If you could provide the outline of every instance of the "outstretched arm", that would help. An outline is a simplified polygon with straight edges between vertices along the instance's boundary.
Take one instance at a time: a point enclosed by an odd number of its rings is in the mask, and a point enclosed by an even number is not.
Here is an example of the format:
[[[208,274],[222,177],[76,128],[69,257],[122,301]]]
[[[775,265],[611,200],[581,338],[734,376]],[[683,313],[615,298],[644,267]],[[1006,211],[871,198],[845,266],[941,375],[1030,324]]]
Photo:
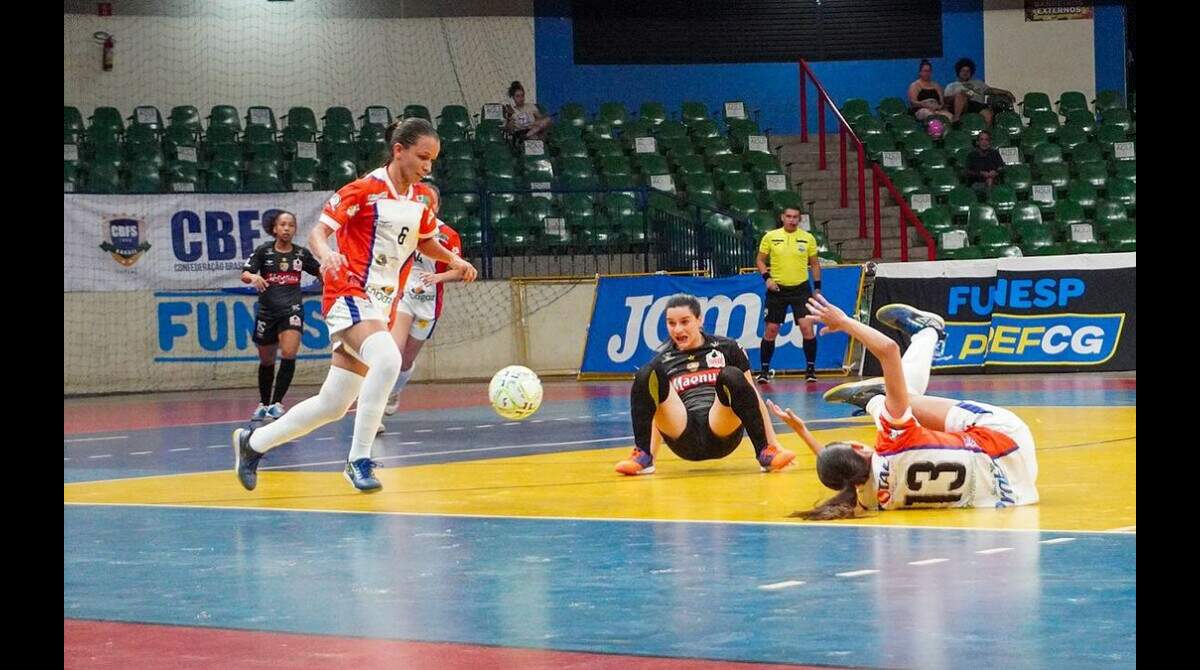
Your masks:
[[[436,261],[448,263],[448,271],[462,272],[460,279],[465,282],[472,282],[476,277],[477,271],[471,264],[447,249],[434,237],[420,239],[417,248],[422,254]]]
[[[791,408],[782,409],[771,400],[766,400],[766,404],[774,415],[782,420],[798,434],[815,454],[818,456],[824,447],[807,428],[805,424],[794,412]]]
[[[848,316],[839,308],[831,303],[823,296],[818,294],[808,300],[809,313],[826,327],[821,334],[832,332],[844,332],[861,342],[880,362],[883,369],[885,382],[885,406],[889,415],[893,417],[902,417],[909,407],[909,394],[904,376],[899,344],[879,331]]]

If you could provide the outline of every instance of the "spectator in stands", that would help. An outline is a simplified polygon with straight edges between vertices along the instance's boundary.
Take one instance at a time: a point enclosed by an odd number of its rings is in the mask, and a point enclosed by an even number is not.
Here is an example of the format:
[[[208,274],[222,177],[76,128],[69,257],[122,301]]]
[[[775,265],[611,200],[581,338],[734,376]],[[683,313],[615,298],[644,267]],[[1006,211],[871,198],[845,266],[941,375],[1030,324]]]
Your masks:
[[[953,121],[953,114],[946,106],[943,96],[942,86],[932,79],[932,66],[929,60],[922,60],[919,65],[918,79],[911,83],[908,90],[908,97],[911,109],[918,120],[925,121],[936,115],[942,117],[948,122]]]
[[[542,114],[533,103],[527,103],[525,97],[525,91],[520,81],[513,81],[508,90],[508,94],[513,104],[504,106],[505,122],[505,130],[511,134],[516,143],[528,139],[542,139],[552,122],[551,118]]]
[[[963,113],[978,112],[984,119],[989,128],[992,124],[993,113],[988,100],[988,96],[996,96],[1009,99],[1009,104],[1016,98],[1011,92],[988,86],[984,81],[974,78],[977,66],[970,58],[961,58],[954,64],[958,79],[945,88],[944,95],[952,100],[953,110],[953,120],[957,121]]]
[[[989,131],[984,130],[978,136],[976,142],[976,149],[968,154],[966,165],[966,173],[973,189],[980,193],[986,193],[989,188],[996,183],[1004,166],[1004,162],[997,150],[991,146],[991,136]]]

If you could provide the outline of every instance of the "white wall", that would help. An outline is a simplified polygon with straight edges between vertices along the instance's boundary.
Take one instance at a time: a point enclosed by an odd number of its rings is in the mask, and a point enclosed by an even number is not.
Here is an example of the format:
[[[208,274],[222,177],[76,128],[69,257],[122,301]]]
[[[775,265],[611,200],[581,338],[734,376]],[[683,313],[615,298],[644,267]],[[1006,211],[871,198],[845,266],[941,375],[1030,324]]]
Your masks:
[[[233,104],[244,116],[248,105],[268,105],[280,116],[291,106],[309,106],[321,115],[328,106],[347,106],[357,115],[368,105],[385,104],[397,113],[408,103],[424,104],[436,115],[445,104],[463,104],[474,114],[486,102],[502,101],[509,82],[520,79],[532,99],[536,100],[532,17],[479,17],[382,19],[317,17],[295,8],[303,3],[225,3],[213,3],[203,16],[126,16],[106,17],[64,14],[64,104],[79,107],[86,117],[95,106],[115,106],[128,116],[137,104],[156,105],[165,116],[173,105],[194,104],[205,116],[214,104]],[[111,32],[115,41],[114,69],[106,73],[101,70],[101,46],[92,40],[94,31]]]
[[[1065,91],[1081,91],[1091,100],[1095,95],[1095,55],[1093,23],[1092,19],[1025,22],[1024,3],[1020,0],[984,0],[984,15],[985,79],[989,85],[1013,92],[1019,101],[1027,91],[1047,92],[1052,103]]]

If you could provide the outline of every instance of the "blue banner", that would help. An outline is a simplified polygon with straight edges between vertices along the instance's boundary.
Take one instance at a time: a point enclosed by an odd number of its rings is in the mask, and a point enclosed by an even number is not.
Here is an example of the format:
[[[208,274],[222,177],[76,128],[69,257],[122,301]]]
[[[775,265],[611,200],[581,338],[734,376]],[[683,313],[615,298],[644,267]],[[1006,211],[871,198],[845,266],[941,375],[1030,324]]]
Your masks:
[[[999,372],[1101,370],[1136,370],[1136,270],[1134,253],[1070,257],[1065,259],[1019,258],[996,261],[956,261],[920,265],[924,276],[913,267],[881,267],[874,286],[873,310],[888,303],[900,302],[943,315],[947,324],[945,349],[933,360],[933,369],[960,372]],[[866,375],[880,375],[879,362],[869,355],[863,370]],[[872,318],[872,325],[895,338],[904,338]],[[948,272],[949,267],[960,267],[956,273]]]
[[[195,363],[242,362],[258,360],[257,349],[252,339],[258,297],[252,290],[235,289],[223,291],[155,292],[158,347],[154,357],[155,363]],[[321,314],[321,294],[306,292],[303,304],[303,324],[300,359],[328,359],[330,342],[327,327]]]
[[[656,275],[630,278],[599,278],[580,373],[633,373],[652,358],[656,350],[668,340],[664,315],[666,302],[676,293],[695,295],[701,303],[704,329],[708,333],[734,338],[745,349],[754,368],[758,368],[765,307],[765,284],[758,274],[749,274],[713,279]],[[855,314],[862,273],[861,265],[822,268],[822,294],[849,314]],[[803,370],[805,363],[800,330],[788,316],[776,340],[777,348],[771,363],[776,370]],[[818,370],[843,370],[849,339],[843,332],[820,336],[816,365]]]

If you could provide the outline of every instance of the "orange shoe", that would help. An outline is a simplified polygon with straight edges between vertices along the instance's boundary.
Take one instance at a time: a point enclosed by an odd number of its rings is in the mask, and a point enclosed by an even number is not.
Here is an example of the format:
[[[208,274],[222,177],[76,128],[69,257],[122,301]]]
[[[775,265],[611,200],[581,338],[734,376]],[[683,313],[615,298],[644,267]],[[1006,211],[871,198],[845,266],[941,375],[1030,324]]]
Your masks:
[[[791,463],[795,459],[795,454],[788,450],[776,447],[775,445],[768,445],[757,457],[763,472],[772,472],[781,470]]]
[[[616,472],[626,475],[643,475],[655,473],[655,469],[653,456],[635,447],[628,458],[619,462],[615,468]]]

